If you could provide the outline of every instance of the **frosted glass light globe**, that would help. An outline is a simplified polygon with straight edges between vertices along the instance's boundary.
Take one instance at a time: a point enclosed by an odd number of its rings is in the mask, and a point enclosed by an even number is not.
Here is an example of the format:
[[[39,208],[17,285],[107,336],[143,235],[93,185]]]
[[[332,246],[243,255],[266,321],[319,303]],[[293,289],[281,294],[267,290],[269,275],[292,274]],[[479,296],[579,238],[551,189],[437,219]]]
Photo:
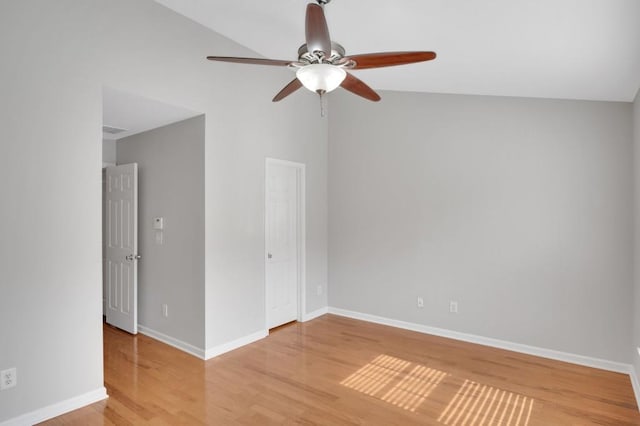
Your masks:
[[[324,93],[330,92],[338,87],[343,82],[346,77],[346,71],[339,67],[328,64],[311,64],[298,69],[296,76],[309,91]]]

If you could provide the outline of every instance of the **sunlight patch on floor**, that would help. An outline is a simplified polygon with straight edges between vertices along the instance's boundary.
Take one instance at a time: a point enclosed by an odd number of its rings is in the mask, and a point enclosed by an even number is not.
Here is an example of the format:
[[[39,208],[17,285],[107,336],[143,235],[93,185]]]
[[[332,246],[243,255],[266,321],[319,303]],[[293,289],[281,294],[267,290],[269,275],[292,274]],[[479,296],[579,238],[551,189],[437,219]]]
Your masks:
[[[415,411],[424,401],[447,374],[447,373],[386,355],[380,355],[372,361],[342,381],[342,385],[368,395],[377,397],[384,401],[410,411]]]
[[[437,420],[445,425],[458,426],[467,425],[471,426],[490,425],[499,425],[528,426],[534,401],[533,399],[497,388],[480,384],[466,379],[462,386]]]
[[[406,367],[411,364],[407,361],[403,360],[386,355],[380,355],[372,361],[341,382],[341,384],[349,388],[359,391],[368,395],[374,395],[388,384],[392,380],[399,376]]]
[[[410,411],[415,411],[424,401],[440,382],[447,374],[443,372],[420,365],[416,365],[402,380],[385,394],[381,399]]]
[[[408,411],[414,412],[449,374],[445,372],[387,355],[380,355],[341,382],[343,386],[374,397]],[[485,385],[466,379],[463,384],[451,399],[437,421],[452,426],[510,425],[515,426],[528,426],[535,401],[531,398],[498,388]]]

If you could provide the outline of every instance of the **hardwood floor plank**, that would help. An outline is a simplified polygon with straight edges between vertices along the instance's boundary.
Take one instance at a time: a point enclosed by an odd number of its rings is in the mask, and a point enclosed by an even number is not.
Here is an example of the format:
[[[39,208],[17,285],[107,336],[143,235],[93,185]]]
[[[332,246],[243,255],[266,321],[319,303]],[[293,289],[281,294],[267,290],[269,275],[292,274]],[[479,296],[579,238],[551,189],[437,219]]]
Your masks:
[[[640,425],[640,419],[629,378],[625,375],[330,315],[326,315],[306,323],[296,323],[275,329],[267,338],[205,362],[143,335],[132,336],[108,326],[104,327],[105,380],[109,399],[45,422],[45,425],[325,425],[479,425],[502,424],[529,426],[544,425]]]

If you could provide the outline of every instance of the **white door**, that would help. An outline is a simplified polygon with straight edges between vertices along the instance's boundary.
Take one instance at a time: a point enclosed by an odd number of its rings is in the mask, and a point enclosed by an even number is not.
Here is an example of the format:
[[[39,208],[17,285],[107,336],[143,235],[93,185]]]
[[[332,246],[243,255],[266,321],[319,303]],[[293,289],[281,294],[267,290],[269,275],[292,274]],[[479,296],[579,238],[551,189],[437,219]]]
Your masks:
[[[137,163],[106,168],[106,185],[105,244],[106,252],[104,270],[104,281],[106,288],[106,322],[133,334],[137,334],[137,264],[139,257],[137,251],[137,224],[138,220],[137,203]]]
[[[297,319],[299,314],[298,302],[299,298],[298,291],[302,278],[301,263],[302,256],[301,243],[301,232],[303,220],[301,203],[303,191],[303,166],[298,164],[271,160],[266,161],[265,208],[266,218],[265,222],[266,254],[266,322],[269,329]]]

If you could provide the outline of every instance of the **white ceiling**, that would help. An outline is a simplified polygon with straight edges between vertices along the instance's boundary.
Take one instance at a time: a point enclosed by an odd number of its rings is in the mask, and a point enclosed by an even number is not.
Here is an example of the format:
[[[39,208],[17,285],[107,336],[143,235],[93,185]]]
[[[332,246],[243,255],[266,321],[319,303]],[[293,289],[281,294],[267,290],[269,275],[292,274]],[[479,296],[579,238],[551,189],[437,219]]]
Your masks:
[[[114,135],[103,132],[103,140],[115,140],[197,116],[201,114],[187,109],[146,98],[127,92],[103,86],[103,125],[127,130]]]
[[[333,0],[325,9],[332,39],[343,45],[349,54],[404,50],[434,50],[439,56],[432,62],[382,69],[354,72],[374,89],[450,93],[620,101],[632,101],[640,84],[640,0]],[[304,17],[307,0],[155,0],[160,3],[267,57],[278,59],[297,59],[297,48],[304,43]],[[208,54],[234,56],[237,52],[213,50]]]

